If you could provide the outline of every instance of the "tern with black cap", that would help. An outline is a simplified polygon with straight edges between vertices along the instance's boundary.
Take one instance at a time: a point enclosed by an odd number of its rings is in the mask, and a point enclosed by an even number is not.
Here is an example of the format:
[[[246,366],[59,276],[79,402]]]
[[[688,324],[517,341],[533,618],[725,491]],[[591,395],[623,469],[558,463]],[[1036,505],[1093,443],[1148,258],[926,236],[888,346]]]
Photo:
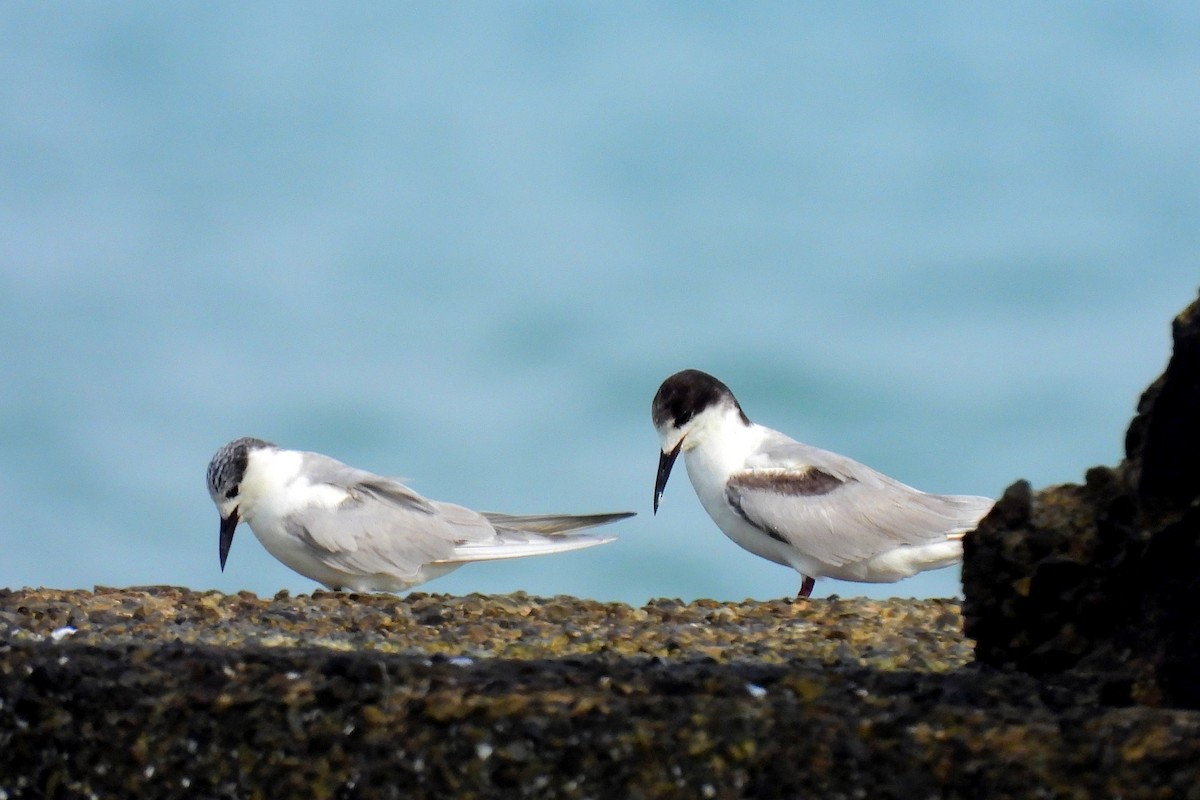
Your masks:
[[[717,378],[691,368],[669,376],[659,388],[652,403],[652,420],[660,438],[661,450],[652,505],[656,514],[674,463],[681,453],[690,479],[703,507],[721,530],[738,545],[759,556],[794,569],[803,577],[799,597],[809,597],[818,577],[864,582],[893,582],[926,570],[949,566],[962,561],[962,534],[975,528],[995,503],[991,498],[923,493],[849,458],[802,443],[772,429],[751,422],[728,387]]]

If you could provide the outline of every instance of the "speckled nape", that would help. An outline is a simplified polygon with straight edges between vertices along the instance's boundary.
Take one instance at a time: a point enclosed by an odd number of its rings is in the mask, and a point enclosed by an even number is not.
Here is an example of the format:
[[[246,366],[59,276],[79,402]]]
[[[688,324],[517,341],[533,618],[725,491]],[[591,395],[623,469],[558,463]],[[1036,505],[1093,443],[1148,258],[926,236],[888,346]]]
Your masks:
[[[276,446],[271,443],[254,437],[242,437],[228,443],[218,450],[210,462],[207,472],[207,481],[209,492],[214,498],[224,495],[228,489],[240,483],[246,469],[249,450]]]

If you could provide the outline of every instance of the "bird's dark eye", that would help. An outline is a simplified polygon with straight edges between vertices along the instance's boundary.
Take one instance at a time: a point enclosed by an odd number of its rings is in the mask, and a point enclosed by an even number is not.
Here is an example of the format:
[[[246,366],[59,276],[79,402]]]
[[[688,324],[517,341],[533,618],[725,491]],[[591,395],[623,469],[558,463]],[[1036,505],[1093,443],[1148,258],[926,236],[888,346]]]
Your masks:
[[[235,486],[225,493],[226,499],[232,499],[238,496],[239,492],[239,486]]]

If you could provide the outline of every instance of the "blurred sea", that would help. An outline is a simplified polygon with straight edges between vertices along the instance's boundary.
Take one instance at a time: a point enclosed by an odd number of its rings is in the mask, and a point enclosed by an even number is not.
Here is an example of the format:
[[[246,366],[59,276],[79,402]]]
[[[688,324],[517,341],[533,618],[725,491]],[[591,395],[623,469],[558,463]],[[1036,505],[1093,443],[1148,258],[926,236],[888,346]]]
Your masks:
[[[177,584],[199,589],[310,592],[315,586],[271,559],[243,526],[224,575],[217,569],[217,515],[204,490],[207,460],[227,439],[250,434],[396,476],[431,497],[506,512],[638,510],[612,546],[557,557],[470,566],[421,588],[429,591],[566,593],[638,603],[652,597],[772,598],[796,592],[799,576],[740,551],[706,517],[680,469],[656,518],[649,513],[658,450],[648,408],[660,380],[681,367],[705,368],[728,382],[752,419],[860,460],[924,490],[997,496],[1020,476],[1038,485],[1079,479],[1090,464],[1115,463],[1139,393],[1166,364],[1170,318],[1194,298],[1200,276],[1200,7],[1193,3],[930,3],[912,7],[841,4],[549,3],[41,3],[0,4],[0,587]],[[821,581],[815,594],[949,596],[960,593],[953,568],[888,586]]]

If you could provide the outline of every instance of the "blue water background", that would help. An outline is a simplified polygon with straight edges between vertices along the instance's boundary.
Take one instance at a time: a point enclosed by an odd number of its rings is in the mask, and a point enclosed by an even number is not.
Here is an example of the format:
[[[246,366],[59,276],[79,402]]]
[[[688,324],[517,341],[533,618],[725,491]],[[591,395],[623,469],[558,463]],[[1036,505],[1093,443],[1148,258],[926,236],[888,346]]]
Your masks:
[[[656,518],[649,513],[658,449],[648,407],[660,380],[681,367],[702,367],[727,381],[752,419],[861,460],[923,490],[996,496],[1021,476],[1039,485],[1080,479],[1088,465],[1116,462],[1140,391],[1162,370],[1169,353],[1169,322],[1200,287],[1200,7],[1193,3],[732,3],[76,3],[4,2],[0,18],[0,587],[178,584],[200,589],[309,592],[315,585],[272,560],[243,526],[223,575],[217,568],[217,515],[205,491],[204,468],[219,445],[252,434],[398,477],[431,497],[507,512],[638,510],[612,546],[550,558],[468,566],[423,588],[433,591],[566,593],[638,603],[652,597],[772,598],[795,592],[799,576],[738,550],[706,517],[680,469]],[[817,595],[959,595],[958,570],[946,569],[891,586],[821,582]]]

